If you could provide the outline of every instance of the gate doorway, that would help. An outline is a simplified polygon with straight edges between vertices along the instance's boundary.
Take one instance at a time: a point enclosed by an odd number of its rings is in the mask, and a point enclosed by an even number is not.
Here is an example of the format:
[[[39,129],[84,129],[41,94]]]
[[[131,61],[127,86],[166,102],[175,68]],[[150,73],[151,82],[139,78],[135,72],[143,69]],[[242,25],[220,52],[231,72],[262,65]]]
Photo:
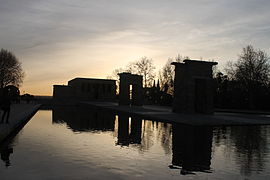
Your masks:
[[[142,76],[129,73],[120,73],[119,76],[120,76],[119,101],[119,105],[131,105],[142,106],[143,104],[143,95]]]

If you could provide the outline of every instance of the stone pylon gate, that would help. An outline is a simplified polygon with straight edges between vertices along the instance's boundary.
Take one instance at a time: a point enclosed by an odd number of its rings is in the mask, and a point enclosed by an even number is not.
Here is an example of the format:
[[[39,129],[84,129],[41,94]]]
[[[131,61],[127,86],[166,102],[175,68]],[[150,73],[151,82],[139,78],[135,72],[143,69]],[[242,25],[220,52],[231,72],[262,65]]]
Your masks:
[[[119,97],[119,105],[131,105],[142,106],[143,104],[143,85],[142,80],[143,82],[143,78],[141,75],[137,75],[129,73],[119,73],[120,78]]]
[[[200,113],[209,114],[213,113],[213,103],[214,83],[212,75],[212,66],[217,64],[217,62],[212,62],[193,60],[184,60],[184,63],[173,62],[172,65],[175,65],[175,72],[174,91],[173,112],[188,113]]]

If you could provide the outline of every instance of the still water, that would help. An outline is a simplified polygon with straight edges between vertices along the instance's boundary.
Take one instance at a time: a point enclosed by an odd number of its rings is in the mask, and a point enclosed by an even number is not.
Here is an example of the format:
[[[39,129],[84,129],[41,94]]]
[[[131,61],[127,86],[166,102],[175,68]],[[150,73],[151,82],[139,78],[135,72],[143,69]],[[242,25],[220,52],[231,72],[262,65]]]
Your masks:
[[[93,110],[85,108],[58,107],[51,110],[40,110],[19,133],[15,138],[1,145],[0,179],[118,179],[224,179],[270,179],[269,149],[270,145],[270,126],[224,127],[195,127],[147,120],[122,114],[117,114],[101,110]]]

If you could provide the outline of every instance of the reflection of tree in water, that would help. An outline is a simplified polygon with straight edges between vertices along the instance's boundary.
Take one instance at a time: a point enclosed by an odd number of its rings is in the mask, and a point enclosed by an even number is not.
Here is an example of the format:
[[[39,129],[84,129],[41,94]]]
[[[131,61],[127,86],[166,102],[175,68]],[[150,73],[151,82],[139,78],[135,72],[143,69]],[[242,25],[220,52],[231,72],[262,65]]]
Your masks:
[[[171,152],[171,124],[169,124],[161,122],[145,120],[143,121],[142,136],[142,141],[140,149],[142,151],[149,150],[154,144],[159,142],[166,154],[170,154]]]
[[[142,130],[142,140],[140,150],[143,151],[148,150],[153,146],[154,142],[154,130],[155,124],[154,124],[155,122],[153,121],[145,120],[143,121]]]
[[[230,134],[231,129],[230,129],[227,127],[217,127],[213,129],[213,137],[214,145],[212,151],[213,149],[213,153],[214,152],[220,148],[222,148],[223,153],[225,157],[231,157],[232,153],[232,150],[231,139],[230,139],[228,134]]]
[[[171,154],[172,138],[172,124],[166,123],[159,123],[157,127],[157,133],[158,131],[157,139],[160,139],[162,148],[164,149],[166,155],[167,154]]]
[[[224,144],[226,148],[223,153],[230,154],[234,153],[237,164],[239,165],[241,174],[247,175],[251,175],[253,172],[260,173],[260,171],[264,170],[268,151],[269,151],[267,146],[268,142],[267,138],[270,134],[269,134],[267,126],[248,126],[244,127],[238,127],[216,128],[215,131],[215,135],[214,137],[216,145]]]
[[[251,171],[255,171],[259,173],[260,171],[264,169],[266,155],[268,151],[267,144],[267,131],[266,127],[258,126],[250,126],[248,127],[232,127],[231,130],[231,137],[233,142],[235,146],[236,159],[240,165],[241,171],[242,174],[249,175],[251,174]]]
[[[228,132],[228,128],[226,127],[217,127],[219,128],[214,128],[213,133],[214,137],[213,138],[216,146],[217,146],[221,145],[224,141],[225,140],[229,139],[226,137],[226,136]]]

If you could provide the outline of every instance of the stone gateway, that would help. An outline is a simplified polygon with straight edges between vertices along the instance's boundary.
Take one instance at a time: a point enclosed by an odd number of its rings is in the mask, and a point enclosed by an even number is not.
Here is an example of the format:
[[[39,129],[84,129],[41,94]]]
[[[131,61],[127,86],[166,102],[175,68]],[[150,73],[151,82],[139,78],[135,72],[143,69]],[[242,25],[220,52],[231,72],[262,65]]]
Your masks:
[[[173,107],[173,112],[182,113],[198,113],[209,114],[213,113],[213,100],[214,86],[213,88],[214,83],[212,75],[212,66],[217,64],[217,62],[212,62],[193,60],[184,60],[183,63],[174,62],[171,64],[175,66],[174,96]]]

